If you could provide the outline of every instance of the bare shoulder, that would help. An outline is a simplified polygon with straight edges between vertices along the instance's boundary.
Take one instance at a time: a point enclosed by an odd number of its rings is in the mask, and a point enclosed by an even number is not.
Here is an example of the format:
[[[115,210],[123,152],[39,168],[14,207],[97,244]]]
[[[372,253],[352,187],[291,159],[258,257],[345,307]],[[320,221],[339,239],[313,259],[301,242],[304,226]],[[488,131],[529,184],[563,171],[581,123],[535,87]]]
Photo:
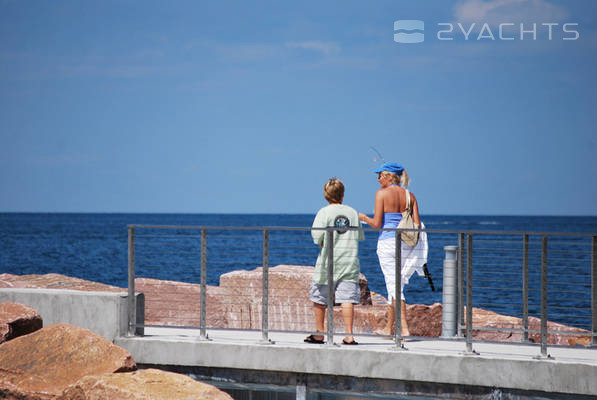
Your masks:
[[[376,199],[382,199],[386,198],[391,195],[391,191],[389,187],[381,189],[379,189],[376,193]]]

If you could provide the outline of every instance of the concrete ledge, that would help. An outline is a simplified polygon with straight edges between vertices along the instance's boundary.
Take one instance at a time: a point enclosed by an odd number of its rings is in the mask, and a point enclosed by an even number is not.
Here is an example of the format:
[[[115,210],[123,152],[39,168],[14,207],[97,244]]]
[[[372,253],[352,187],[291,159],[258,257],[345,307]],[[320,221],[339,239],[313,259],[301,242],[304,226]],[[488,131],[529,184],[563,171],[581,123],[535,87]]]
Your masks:
[[[139,364],[207,367],[227,369],[265,371],[300,374],[340,376],[373,379],[440,384],[474,387],[499,388],[531,392],[594,395],[597,391],[597,351],[588,349],[552,349],[557,355],[555,359],[533,359],[539,349],[535,346],[491,344],[478,344],[481,355],[462,355],[463,343],[439,341],[424,341],[408,343],[409,351],[400,351],[386,341],[370,338],[368,343],[353,347],[341,346],[311,345],[301,343],[303,338],[296,335],[295,343],[282,339],[277,344],[269,345],[248,342],[236,343],[226,340],[199,341],[196,337],[188,336],[118,338],[115,343],[130,351]],[[247,332],[238,332],[239,337],[247,337]]]
[[[118,337],[127,334],[127,293],[84,291],[56,289],[22,288],[0,288],[0,302],[12,302],[26,305],[38,310],[43,320],[44,326],[57,323],[67,323],[90,330],[111,341]],[[144,309],[144,294],[137,294],[137,323],[143,323]]]

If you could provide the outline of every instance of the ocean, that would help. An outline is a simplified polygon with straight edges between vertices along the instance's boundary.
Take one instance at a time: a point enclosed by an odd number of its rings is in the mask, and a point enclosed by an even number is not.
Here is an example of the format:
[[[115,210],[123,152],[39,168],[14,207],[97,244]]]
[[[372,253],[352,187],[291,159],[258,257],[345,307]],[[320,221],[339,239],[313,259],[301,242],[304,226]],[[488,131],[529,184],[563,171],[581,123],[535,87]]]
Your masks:
[[[220,227],[310,227],[315,216],[310,214],[147,214],[56,213],[0,213],[0,272],[20,275],[55,273],[127,288],[127,225],[172,225]],[[597,233],[597,217],[511,216],[474,216],[430,215],[422,217],[427,229],[433,231],[429,235],[429,267],[435,287],[433,292],[426,278],[413,276],[405,290],[408,304],[431,304],[442,301],[442,278],[444,245],[458,245],[457,231],[484,231],[474,245],[473,305],[509,315],[521,316],[521,301],[522,235],[501,235],[505,232],[524,232]],[[550,237],[548,303],[549,319],[587,329],[590,325],[590,293],[591,237]],[[254,269],[262,264],[261,231],[233,231],[222,231],[211,243],[210,235],[218,235],[216,231],[208,233],[208,285],[217,285],[221,274],[239,269]],[[137,276],[195,282],[199,282],[198,246],[176,250],[154,241],[150,251],[144,256],[143,240],[152,241],[153,234],[138,234]],[[319,250],[310,240],[309,230],[299,231],[272,230],[269,261],[270,267],[281,264],[314,265]],[[366,239],[360,246],[361,271],[368,279],[370,289],[387,297],[384,281],[375,252],[377,232],[365,232]],[[534,235],[529,241],[529,315],[539,316],[540,258],[540,236]],[[189,265],[180,255],[192,252],[193,263]],[[246,235],[253,235],[251,241],[246,242]]]

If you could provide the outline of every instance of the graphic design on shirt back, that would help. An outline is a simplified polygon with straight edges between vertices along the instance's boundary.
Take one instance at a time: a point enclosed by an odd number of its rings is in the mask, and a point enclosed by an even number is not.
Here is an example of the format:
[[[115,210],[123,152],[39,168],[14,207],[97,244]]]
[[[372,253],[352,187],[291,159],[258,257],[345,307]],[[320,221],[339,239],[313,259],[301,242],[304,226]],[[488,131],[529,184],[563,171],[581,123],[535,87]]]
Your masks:
[[[337,228],[346,228],[350,226],[350,221],[346,216],[340,215],[335,218],[334,223],[334,227]],[[337,233],[341,234],[345,233],[348,229],[336,229]]]

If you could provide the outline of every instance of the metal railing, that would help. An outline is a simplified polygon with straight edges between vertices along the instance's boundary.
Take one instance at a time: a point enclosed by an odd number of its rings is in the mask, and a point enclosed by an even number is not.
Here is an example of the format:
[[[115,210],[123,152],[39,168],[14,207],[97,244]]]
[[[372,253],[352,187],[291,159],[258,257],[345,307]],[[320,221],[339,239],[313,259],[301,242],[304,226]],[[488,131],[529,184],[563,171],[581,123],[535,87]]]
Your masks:
[[[146,308],[151,307],[156,310],[143,327],[162,326],[200,329],[200,338],[206,339],[208,329],[238,329],[261,330],[263,341],[269,341],[269,332],[284,331],[314,333],[312,309],[299,304],[310,304],[304,287],[272,287],[270,265],[314,265],[319,251],[311,239],[311,228],[280,227],[241,227],[128,225],[129,334],[133,335],[136,327],[134,296],[136,289],[147,290],[162,297],[154,301],[146,294]],[[597,334],[597,234],[569,233],[479,231],[453,231],[426,229],[429,240],[429,266],[438,266],[443,262],[443,247],[457,244],[457,333],[452,339],[466,342],[466,352],[474,355],[473,342],[480,340],[505,340],[523,343],[539,343],[541,357],[548,357],[547,345],[566,344],[565,338],[575,338],[579,344],[595,347]],[[354,334],[367,335],[372,333],[364,327],[371,319],[363,309],[385,307],[379,295],[385,288],[375,252],[377,229],[364,229],[367,239],[360,247],[361,272],[367,271],[370,287],[374,289],[370,306],[364,306],[354,315],[361,329]],[[327,343],[331,345],[335,334],[333,292],[327,303]],[[482,319],[484,313],[493,319],[495,313],[513,317],[510,326],[493,325]],[[402,347],[400,307],[396,307],[394,340],[397,347]],[[261,266],[260,279],[232,276],[234,271],[250,271]],[[408,285],[416,293],[426,290],[424,280],[415,280]],[[400,235],[396,235],[396,272],[400,270]],[[441,301],[441,292],[422,294],[435,302]],[[401,273],[396,273],[396,292],[393,298],[399,298]],[[442,277],[436,269],[434,275],[437,287],[442,287]],[[333,265],[333,248],[328,248],[329,264]],[[211,294],[209,288],[215,286],[220,278],[220,287]],[[412,332],[413,336],[424,340],[429,337]],[[333,282],[333,267],[329,271],[328,282]],[[334,228],[327,228],[327,235],[334,235]],[[284,286],[279,277],[273,283]],[[209,313],[212,304],[216,312]],[[176,281],[168,286],[165,281]]]

